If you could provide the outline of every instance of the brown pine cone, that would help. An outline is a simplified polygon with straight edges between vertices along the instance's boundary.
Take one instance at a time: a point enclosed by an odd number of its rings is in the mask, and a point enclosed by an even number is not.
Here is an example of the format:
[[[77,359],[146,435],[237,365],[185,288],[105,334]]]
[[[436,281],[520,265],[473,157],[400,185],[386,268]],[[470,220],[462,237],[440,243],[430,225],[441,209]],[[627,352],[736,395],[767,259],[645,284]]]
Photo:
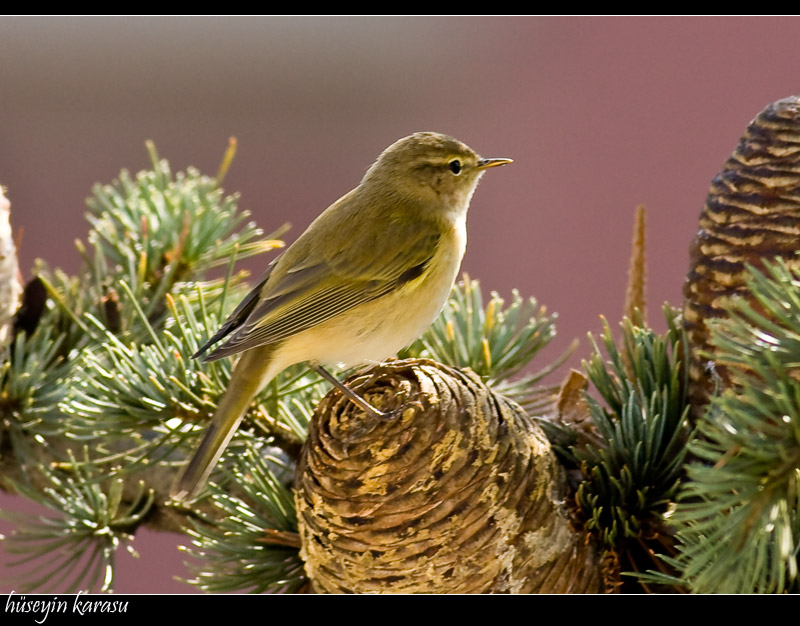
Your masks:
[[[335,390],[326,396],[316,411],[296,475],[296,502],[305,568],[316,591],[365,593],[600,592],[601,574],[595,550],[572,525],[564,505],[567,483],[544,435],[519,406],[491,392],[473,372],[461,372],[425,359],[391,362],[348,381],[348,385],[380,410],[393,412],[389,420],[370,417]]]
[[[745,281],[745,262],[762,269],[761,259],[781,256],[792,264],[799,264],[796,253],[800,244],[800,97],[790,97],[769,105],[751,123],[721,172],[714,178],[700,217],[700,228],[690,248],[690,269],[684,289],[684,320],[692,352],[690,371],[690,397],[695,417],[701,415],[716,382],[722,385],[729,383],[725,366],[713,363],[712,347],[709,343],[709,320],[724,317],[723,302],[733,296],[748,297]]]

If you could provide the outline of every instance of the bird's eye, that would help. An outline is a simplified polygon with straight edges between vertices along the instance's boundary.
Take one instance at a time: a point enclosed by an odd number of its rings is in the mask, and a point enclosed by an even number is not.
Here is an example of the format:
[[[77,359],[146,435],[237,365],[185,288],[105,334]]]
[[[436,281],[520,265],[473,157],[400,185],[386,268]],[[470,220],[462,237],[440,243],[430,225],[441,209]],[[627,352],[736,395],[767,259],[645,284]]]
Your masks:
[[[462,166],[459,160],[456,159],[449,162],[448,166],[452,173],[456,175],[460,174]]]

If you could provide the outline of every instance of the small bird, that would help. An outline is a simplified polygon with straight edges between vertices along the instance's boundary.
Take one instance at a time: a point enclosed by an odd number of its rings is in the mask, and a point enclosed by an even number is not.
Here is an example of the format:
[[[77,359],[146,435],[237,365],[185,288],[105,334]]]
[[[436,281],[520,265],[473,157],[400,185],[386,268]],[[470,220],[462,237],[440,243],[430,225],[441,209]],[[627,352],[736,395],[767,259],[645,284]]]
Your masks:
[[[227,340],[204,358],[206,362],[241,353],[229,385],[196,452],[178,476],[170,496],[176,501],[192,499],[204,484],[241,421],[255,394],[284,369],[299,362],[306,362],[366,412],[387,417],[333,377],[322,365],[353,366],[385,359],[416,340],[441,312],[456,279],[466,247],[466,216],[473,193],[485,169],[513,162],[507,158],[482,158],[462,142],[437,132],[418,132],[397,141],[384,150],[356,187],[327,208],[287,250],[272,262],[258,285],[246,296],[216,334],[193,356],[198,358],[222,338]]]

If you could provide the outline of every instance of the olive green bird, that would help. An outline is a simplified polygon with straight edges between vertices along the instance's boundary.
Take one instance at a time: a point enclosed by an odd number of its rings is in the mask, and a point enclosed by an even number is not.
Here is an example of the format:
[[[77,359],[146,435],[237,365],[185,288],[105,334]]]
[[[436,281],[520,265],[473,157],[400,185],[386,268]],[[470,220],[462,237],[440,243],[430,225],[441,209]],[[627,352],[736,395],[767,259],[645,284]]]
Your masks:
[[[512,162],[506,158],[481,158],[467,145],[449,136],[423,131],[403,138],[388,147],[368,170],[359,185],[325,210],[287,250],[273,261],[258,285],[247,295],[224,324],[194,356],[200,356],[221,339],[226,341],[205,357],[206,362],[242,353],[234,368],[231,381],[196,452],[179,475],[170,495],[175,500],[190,500],[205,483],[258,391],[288,366],[305,361],[367,412],[383,415],[323,369],[324,364],[347,366],[379,361],[393,355],[419,337],[442,310],[458,274],[466,244],[466,214],[477,183],[486,169]]]

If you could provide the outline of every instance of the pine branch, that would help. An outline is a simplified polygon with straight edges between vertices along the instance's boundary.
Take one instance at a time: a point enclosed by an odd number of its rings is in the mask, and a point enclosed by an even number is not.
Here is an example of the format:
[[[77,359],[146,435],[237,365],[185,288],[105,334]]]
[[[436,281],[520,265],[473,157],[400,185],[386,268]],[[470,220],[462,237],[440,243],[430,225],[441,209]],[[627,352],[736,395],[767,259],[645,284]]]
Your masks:
[[[235,496],[218,487],[213,488],[211,500],[217,510],[213,518],[205,516],[193,523],[193,529],[188,531],[194,547],[184,549],[198,562],[190,562],[189,566],[196,576],[188,581],[207,592],[216,593],[246,591],[257,593],[295,592],[307,582],[299,552],[300,545],[293,497],[287,483],[278,479],[275,473],[282,474],[290,480],[293,469],[282,456],[276,457],[275,450],[262,449],[249,444],[228,473],[228,482],[233,482],[241,488],[241,496]]]
[[[96,185],[88,202],[90,211],[86,216],[92,226],[88,238],[88,247],[78,240],[76,246],[83,260],[83,269],[78,278],[70,278],[61,273],[51,274],[44,265],[37,270],[64,319],[58,325],[69,333],[76,324],[80,332],[73,331],[82,341],[91,338],[102,341],[81,319],[87,313],[98,319],[111,332],[141,341],[148,329],[140,327],[143,319],[135,307],[119,305],[121,280],[127,285],[145,315],[144,319],[157,326],[163,321],[165,298],[179,283],[201,279],[209,269],[230,264],[231,258],[243,258],[279,247],[282,243],[272,236],[264,240],[257,240],[264,233],[251,222],[246,222],[249,212],[237,209],[237,195],[225,195],[215,179],[201,174],[192,167],[173,176],[166,161],[159,159],[152,144],[148,144],[153,168],[133,176],[123,169],[118,180],[109,185]],[[77,343],[68,342],[67,348],[79,347]]]
[[[686,345],[676,312],[665,305],[664,312],[669,330],[662,336],[644,326],[641,319],[623,319],[621,347],[614,341],[609,325],[604,322],[603,344],[609,360],[591,335],[594,353],[582,366],[606,405],[587,395],[588,405],[599,442],[573,446],[570,460],[580,466],[582,477],[576,491],[576,502],[587,530],[594,534],[619,562],[619,568],[640,571],[644,562],[651,565],[655,555],[669,548],[663,517],[676,495],[683,472],[688,410]]]
[[[151,147],[154,169],[131,178],[125,171],[114,185],[96,188],[91,204],[89,246],[77,245],[85,263],[79,275],[72,277],[39,263],[15,322],[16,338],[0,372],[3,393],[0,405],[0,450],[3,467],[3,485],[64,514],[47,528],[22,522],[16,537],[30,535],[37,541],[14,542],[14,550],[30,547],[34,559],[39,546],[61,546],[62,566],[66,579],[43,563],[37,584],[81,588],[97,583],[102,589],[110,588],[114,550],[124,543],[119,536],[109,543],[94,543],[76,530],[86,527],[101,533],[103,520],[114,525],[121,501],[135,508],[146,490],[148,511],[155,496],[152,487],[135,487],[140,481],[128,481],[124,489],[120,476],[152,467],[155,471],[137,475],[163,490],[178,449],[187,446],[200,428],[182,428],[181,414],[209,412],[229,377],[229,364],[220,366],[211,383],[189,357],[198,340],[220,323],[226,294],[232,307],[243,276],[233,274],[234,259],[279,246],[276,240],[254,241],[261,232],[251,223],[243,224],[247,213],[237,211],[235,196],[225,196],[216,181],[193,170],[173,176]],[[202,303],[190,296],[199,289],[193,284],[210,268],[228,263],[228,278],[207,284],[206,297],[216,309],[211,321]],[[203,321],[191,334],[175,322],[177,309],[169,316],[165,305],[171,292],[180,299],[184,323],[198,306]],[[75,459],[71,450],[81,441],[90,442],[94,453]],[[176,529],[173,513],[164,510],[154,517]],[[112,492],[97,491],[106,481]]]
[[[67,593],[90,590],[99,586],[101,591],[113,591],[115,554],[122,545],[135,555],[131,543],[135,529],[141,524],[153,504],[153,492],[139,482],[134,500],[123,503],[123,481],[119,478],[108,479],[94,471],[85,448],[83,462],[78,464],[70,457],[75,472],[63,473],[41,465],[32,468],[45,484],[44,488],[33,488],[31,484],[15,483],[14,488],[21,494],[46,506],[56,514],[51,517],[22,515],[0,512],[3,516],[16,522],[16,528],[6,540],[8,552],[23,555],[8,565],[15,570],[15,587],[22,591],[43,591],[65,589]],[[29,566],[23,575],[15,568]]]
[[[4,471],[0,471],[0,489],[12,489],[11,482],[16,473],[8,471],[13,467],[35,466],[52,453],[50,436],[53,432],[50,425],[57,422],[60,416],[60,405],[67,393],[65,381],[70,369],[70,362],[63,355],[64,336],[46,325],[32,333],[18,330],[0,366],[0,459]]]
[[[671,562],[681,574],[681,582],[697,592],[752,593],[798,591],[797,555],[800,538],[800,388],[796,371],[800,360],[800,296],[797,289],[800,272],[780,259],[773,263],[765,261],[763,274],[749,266],[746,283],[753,301],[735,298],[726,304],[727,317],[712,326],[712,340],[718,359],[727,365],[732,386],[711,400],[711,406],[698,424],[703,437],[692,444],[691,451],[700,460],[689,467],[689,479],[671,519],[678,530],[680,555]]]

